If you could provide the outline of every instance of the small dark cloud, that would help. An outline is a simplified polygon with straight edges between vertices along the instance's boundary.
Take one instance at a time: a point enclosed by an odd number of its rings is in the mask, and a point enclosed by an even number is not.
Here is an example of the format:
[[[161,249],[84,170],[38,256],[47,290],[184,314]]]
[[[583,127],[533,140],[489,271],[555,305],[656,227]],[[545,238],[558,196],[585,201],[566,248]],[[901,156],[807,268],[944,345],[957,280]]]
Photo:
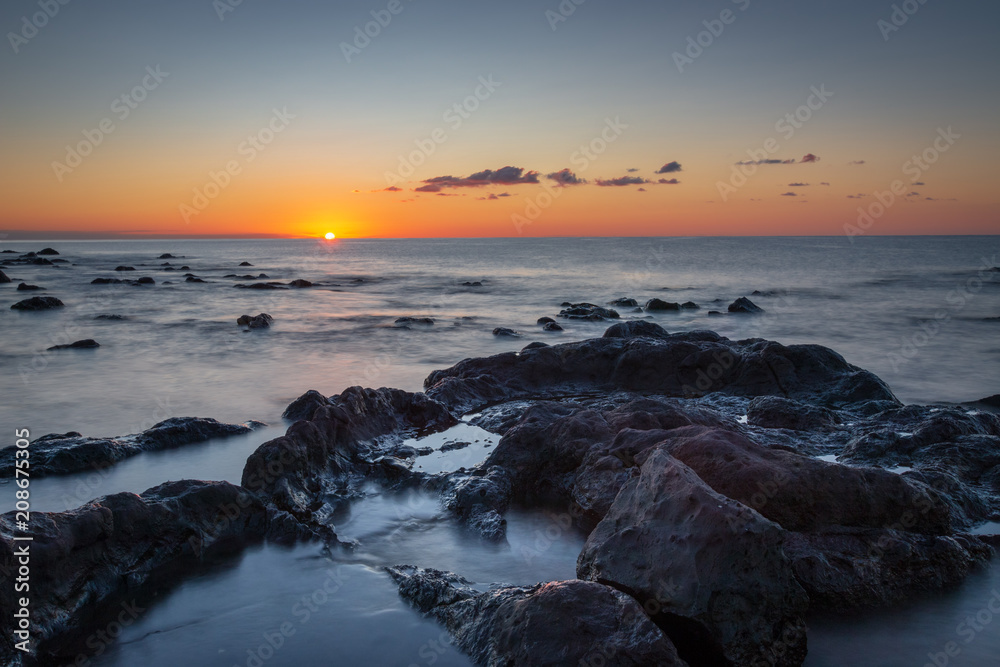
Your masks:
[[[545,178],[555,181],[561,186],[565,186],[587,184],[586,180],[579,177],[567,167],[559,171],[547,174],[546,174]]]
[[[781,195],[781,196],[788,197],[794,197],[798,196],[797,193],[793,192],[786,192]]]
[[[823,186],[829,186],[832,185],[828,182],[821,182],[820,185]]]
[[[794,164],[796,159],[788,159],[784,160],[778,159],[762,159],[764,160],[746,161],[740,161],[735,164],[743,166],[750,165],[766,165],[789,164]]]
[[[796,182],[792,183],[788,183],[788,187],[807,187],[811,184],[808,183]]]
[[[676,161],[672,161],[665,164],[658,170],[655,172],[658,174],[663,174],[674,173],[682,171],[682,167],[680,163]]]
[[[420,186],[414,189],[415,192],[440,192],[441,186],[434,184],[427,184],[429,185]]]
[[[915,182],[914,185],[917,186],[925,186],[925,183],[923,182]]]
[[[866,164],[866,160],[854,160],[856,161],[851,161],[847,163],[850,165],[862,165]]]
[[[463,195],[456,194],[450,193],[438,192],[435,196],[444,197],[448,197],[465,196]]]
[[[671,185],[680,184],[680,182],[677,178],[667,179],[662,178],[657,181],[658,184],[669,184]]]
[[[806,163],[810,163],[819,161],[820,159],[819,157],[811,153],[807,153],[799,162]]]
[[[917,192],[916,193],[915,191],[910,193],[906,196],[920,196],[921,193]]]
[[[637,168],[629,168],[625,170],[629,173],[639,172],[638,171],[640,170]]]
[[[646,189],[641,187],[639,189],[638,187],[638,192],[646,192]]]
[[[422,187],[433,186],[440,188],[480,187],[482,186],[497,184],[502,185],[535,184],[539,182],[537,171],[526,171],[522,168],[506,166],[496,170],[489,169],[474,173],[466,177],[442,176],[425,179]],[[432,190],[423,190],[418,187],[418,191],[434,191]]]
[[[630,176],[624,176],[612,179],[596,179],[596,185],[603,187],[618,187],[622,186],[646,184],[650,182],[642,177]]]

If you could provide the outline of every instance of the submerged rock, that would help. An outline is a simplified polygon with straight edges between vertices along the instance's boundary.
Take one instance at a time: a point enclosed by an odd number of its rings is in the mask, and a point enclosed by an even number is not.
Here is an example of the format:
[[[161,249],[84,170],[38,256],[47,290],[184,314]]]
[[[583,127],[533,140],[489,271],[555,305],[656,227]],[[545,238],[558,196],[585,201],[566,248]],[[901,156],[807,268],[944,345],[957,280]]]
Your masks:
[[[508,328],[498,327],[493,330],[492,334],[497,337],[520,337],[523,335],[521,333],[514,330]]]
[[[647,301],[644,307],[645,311],[677,311],[681,309],[680,304],[675,302],[669,302],[656,298],[654,298]]]
[[[44,255],[53,256],[61,254],[51,247],[47,247],[37,252],[38,255]]]
[[[728,312],[733,313],[745,313],[752,314],[765,312],[763,308],[761,308],[745,297],[740,297],[728,306]]]
[[[99,343],[98,343],[92,339],[77,340],[74,343],[68,344],[57,345],[47,348],[48,351],[64,349],[87,349],[100,347]]]
[[[244,314],[237,319],[238,326],[245,326],[249,329],[258,329],[269,328],[271,324],[274,320],[273,317],[266,313],[261,313],[255,316],[252,316]]]
[[[176,258],[175,256],[170,253],[164,253],[159,256],[158,255],[158,259],[171,259]]]
[[[254,266],[250,263],[246,261],[242,261],[238,266],[243,267],[251,267]]]
[[[0,271],[0,284],[9,283],[13,282],[12,281],[1,269]]]
[[[522,667],[597,665],[620,667],[643,665],[678,667],[685,665],[668,639],[646,617],[638,603],[627,595],[602,584],[576,580],[552,582],[522,587],[504,586],[482,593],[470,587],[470,582],[452,573],[405,566],[387,567],[387,572],[399,584],[400,595],[423,613],[441,622],[454,637],[456,645],[479,666],[515,665]]]
[[[630,307],[634,308],[640,306],[637,300],[633,298],[622,297],[609,302],[608,301],[608,305],[612,306],[623,307]]]
[[[407,316],[403,317],[400,317],[395,320],[396,325],[412,324],[427,325],[433,325],[436,321],[429,317],[414,317]]]
[[[550,317],[545,316],[538,318],[536,324],[540,325],[544,325],[550,323],[555,323],[555,320]]]
[[[272,283],[257,283],[249,284],[239,283],[234,285],[235,288],[259,290],[287,290],[288,288],[278,283]]]
[[[120,265],[121,266],[117,266],[114,270],[120,272],[133,271],[137,270],[135,268],[130,266]]]
[[[579,303],[575,304],[564,304],[565,307],[559,312],[558,316],[570,319],[574,319],[596,321],[619,319],[620,315],[617,311],[588,303]]]
[[[557,332],[565,330],[560,325],[554,322],[544,323],[543,329],[544,331],[553,332]]]
[[[21,282],[16,289],[19,291],[31,291],[44,290],[44,288],[35,285],[31,285],[23,282]]]
[[[29,299],[23,300],[12,305],[10,309],[26,311],[34,311],[47,310],[57,308],[64,307],[64,303],[55,297],[45,296],[43,297],[33,297]]]
[[[306,288],[313,287],[315,284],[307,280],[301,279],[296,279],[289,282],[289,286],[300,288]]]

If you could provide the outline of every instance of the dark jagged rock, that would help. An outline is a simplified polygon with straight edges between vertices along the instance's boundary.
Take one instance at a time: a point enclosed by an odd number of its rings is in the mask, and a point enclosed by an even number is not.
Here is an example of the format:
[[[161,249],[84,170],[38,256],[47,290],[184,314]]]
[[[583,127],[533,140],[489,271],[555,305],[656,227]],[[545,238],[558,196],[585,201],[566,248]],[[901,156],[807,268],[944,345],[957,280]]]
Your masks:
[[[680,667],[685,665],[668,639],[648,620],[637,602],[625,594],[598,583],[575,580],[552,582],[525,587],[502,586],[483,593],[473,589],[468,581],[452,573],[397,565],[386,570],[399,586],[401,596],[422,612],[441,622],[455,638],[456,645],[479,666],[515,665],[522,667],[590,666],[631,667],[638,665],[656,665],[660,667]]]
[[[55,256],[61,254],[50,246],[41,250],[36,254],[40,255]]]
[[[570,304],[558,313],[559,316],[569,319],[574,319],[594,321],[600,321],[616,319],[620,318],[619,313],[615,310],[588,303],[578,303],[576,304]]]
[[[605,583],[628,593],[653,612],[652,618],[677,647],[682,658],[697,654],[700,664],[770,665],[799,666],[807,653],[804,617],[809,597],[795,579],[791,565],[783,552],[784,530],[743,505],[713,491],[693,470],[659,449],[644,462],[639,476],[626,483],[607,515],[590,535],[578,561],[578,577]]]
[[[872,400],[896,401],[888,387],[872,373],[848,364],[841,356],[827,348],[814,345],[788,345],[757,339],[734,342],[706,330],[654,338],[646,336],[598,338],[517,353],[511,352],[483,358],[465,360],[450,368],[430,373],[424,384],[427,393],[460,413],[504,400],[540,398],[558,394],[616,390],[657,392],[662,395],[696,397],[716,392],[739,396],[777,395],[827,407]]]
[[[248,433],[264,424],[254,421],[238,424],[222,423],[210,418],[183,417],[165,420],[140,433],[110,438],[83,437],[79,433],[51,434],[40,437],[31,444],[31,470],[34,477],[69,474],[81,471],[106,468],[122,460],[146,451],[154,451],[179,447],[215,438]],[[14,477],[15,454],[13,448],[0,449],[0,477]]]
[[[728,312],[733,313],[746,313],[750,314],[766,312],[761,308],[745,297],[740,297],[728,306]]]
[[[606,338],[630,338],[643,336],[652,338],[669,339],[669,333],[659,325],[645,320],[633,320],[613,325],[607,329],[603,335]]]
[[[269,328],[271,324],[274,320],[273,317],[266,313],[261,313],[255,316],[252,316],[244,314],[237,319],[238,326],[245,326],[249,329],[258,329]]]
[[[634,308],[640,306],[636,299],[630,298],[622,297],[609,302],[608,301],[608,305],[612,306],[623,307],[630,307]]]
[[[260,290],[287,290],[288,288],[279,284],[273,283],[258,283],[248,284],[240,283],[233,286],[237,288]]]
[[[64,303],[57,298],[48,296],[40,297],[35,296],[29,299],[23,300],[12,305],[10,309],[26,311],[38,311],[64,307]]]
[[[544,325],[550,323],[555,323],[554,318],[544,316],[537,319],[536,324],[540,325]]]
[[[206,283],[206,281],[202,279],[192,275],[188,275],[185,280],[186,282],[191,283]]]
[[[683,310],[696,310],[701,308],[697,303],[690,301],[686,301],[688,302],[684,302],[679,306]]]
[[[172,259],[176,258],[175,256],[170,253],[163,253],[157,258],[160,259]]]
[[[87,621],[104,602],[110,604],[156,575],[178,577],[187,567],[221,552],[234,551],[266,538],[273,525],[263,504],[243,489],[228,483],[185,480],[163,484],[141,494],[120,493],[99,498],[77,509],[58,513],[32,512],[28,530],[34,539],[31,543],[31,654],[24,656],[41,664],[70,664],[77,650],[59,645],[60,634]],[[18,570],[17,550],[23,543],[13,541],[15,516],[13,512],[0,516],[0,565],[6,572]],[[0,621],[0,662],[10,665],[16,654],[13,645],[13,614],[5,614]],[[16,598],[25,594],[15,593],[13,585],[0,589],[0,607],[13,611]],[[275,531],[288,531],[277,521],[273,522]]]
[[[121,265],[117,267],[113,270],[121,272],[133,271],[137,270],[134,267]]]
[[[250,263],[246,261],[242,261],[238,266],[243,267],[251,267],[254,266]]]
[[[978,402],[979,403],[995,408],[1000,408],[1000,394],[996,394],[991,396],[980,399]]]
[[[521,333],[511,329],[502,327],[498,327],[493,330],[492,334],[497,337],[520,337],[523,335]]]
[[[301,279],[297,279],[289,282],[289,286],[300,288],[306,288],[313,287],[315,284],[307,280]]]
[[[330,400],[319,392],[314,390],[309,390],[290,404],[285,410],[282,415],[283,418],[292,421],[307,420],[311,419],[317,408],[331,405]]]
[[[99,343],[98,343],[92,339],[82,339],[69,344],[56,345],[47,348],[48,351],[66,349],[88,349],[100,347]]]
[[[762,396],[752,400],[747,408],[748,423],[767,428],[780,428],[805,431],[829,427],[839,422],[837,415],[832,411],[827,409],[776,396]]]
[[[33,291],[44,290],[44,288],[35,285],[31,285],[23,282],[21,282],[16,289],[19,291]]]
[[[549,344],[539,341],[534,341],[525,346],[522,350],[528,350],[549,347]]]
[[[0,284],[9,283],[13,282],[12,281],[1,269],[0,271]]]
[[[367,480],[401,481],[411,473],[393,463],[398,460],[383,456],[382,441],[387,439],[397,446],[404,436],[444,429],[458,423],[444,406],[424,395],[386,388],[376,390],[351,387],[315,409],[309,420],[295,421],[283,436],[262,444],[248,459],[243,472],[242,484],[278,507],[309,523],[322,523],[323,515],[314,517],[313,513],[323,509],[322,497],[349,497],[356,494],[359,486]]]
[[[681,309],[680,304],[675,302],[669,302],[656,298],[654,298],[647,301],[644,307],[645,311],[677,311]]]
[[[544,323],[543,329],[544,331],[553,332],[557,332],[565,330],[557,323],[554,322]]]
[[[502,468],[494,467],[488,469],[485,475],[467,477],[458,481],[446,495],[446,508],[453,513],[468,526],[487,539],[493,541],[502,541],[506,534],[506,521],[503,517],[509,506],[511,483],[508,475]]]
[[[435,324],[435,320],[429,317],[411,317],[407,316],[405,317],[400,317],[395,320],[395,324],[400,325],[408,324],[431,325]]]

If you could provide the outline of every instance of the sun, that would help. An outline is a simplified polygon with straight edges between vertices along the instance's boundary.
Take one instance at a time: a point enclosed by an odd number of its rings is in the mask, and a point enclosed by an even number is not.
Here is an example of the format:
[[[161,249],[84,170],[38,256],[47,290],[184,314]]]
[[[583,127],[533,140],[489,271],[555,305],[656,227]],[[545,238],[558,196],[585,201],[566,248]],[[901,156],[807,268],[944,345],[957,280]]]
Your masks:
[[[336,238],[335,234],[332,232],[327,232],[325,235],[325,239],[330,240],[332,240]]]

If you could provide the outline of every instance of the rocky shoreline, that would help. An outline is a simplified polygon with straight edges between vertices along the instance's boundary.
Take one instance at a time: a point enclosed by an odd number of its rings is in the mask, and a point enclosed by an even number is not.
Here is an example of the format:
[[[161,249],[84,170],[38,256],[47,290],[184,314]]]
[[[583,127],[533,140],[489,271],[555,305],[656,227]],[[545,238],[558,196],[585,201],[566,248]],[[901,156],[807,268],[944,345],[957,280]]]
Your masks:
[[[733,341],[706,330],[673,335],[649,321],[622,321],[599,338],[551,346],[535,342],[520,351],[464,361],[428,376],[423,393],[353,387],[332,398],[311,390],[287,407],[288,433],[263,444],[248,458],[240,487],[223,482],[173,481],[143,493],[109,495],[69,512],[32,514],[33,568],[42,574],[32,581],[33,639],[40,640],[36,656],[14,651],[9,617],[1,620],[0,662],[17,666],[60,656],[60,641],[88,614],[155,575],[260,541],[319,540],[334,549],[340,542],[330,520],[337,508],[363,495],[366,485],[421,489],[439,496],[446,511],[485,541],[505,540],[505,513],[514,506],[554,508],[588,534],[573,580],[475,588],[458,574],[434,570],[435,563],[400,564],[387,570],[406,601],[443,625],[476,664],[801,665],[808,649],[807,612],[885,608],[955,584],[990,561],[997,540],[967,532],[980,523],[1000,520],[1000,418],[987,406],[903,406],[883,381],[827,348],[754,339]],[[402,440],[448,429],[469,413],[474,424],[502,438],[480,465],[434,475],[417,470]],[[127,441],[67,435],[36,440],[50,474],[117,462],[159,442],[144,432]],[[16,571],[13,512],[0,517],[0,570]],[[14,608],[13,591],[2,590],[3,607]]]

